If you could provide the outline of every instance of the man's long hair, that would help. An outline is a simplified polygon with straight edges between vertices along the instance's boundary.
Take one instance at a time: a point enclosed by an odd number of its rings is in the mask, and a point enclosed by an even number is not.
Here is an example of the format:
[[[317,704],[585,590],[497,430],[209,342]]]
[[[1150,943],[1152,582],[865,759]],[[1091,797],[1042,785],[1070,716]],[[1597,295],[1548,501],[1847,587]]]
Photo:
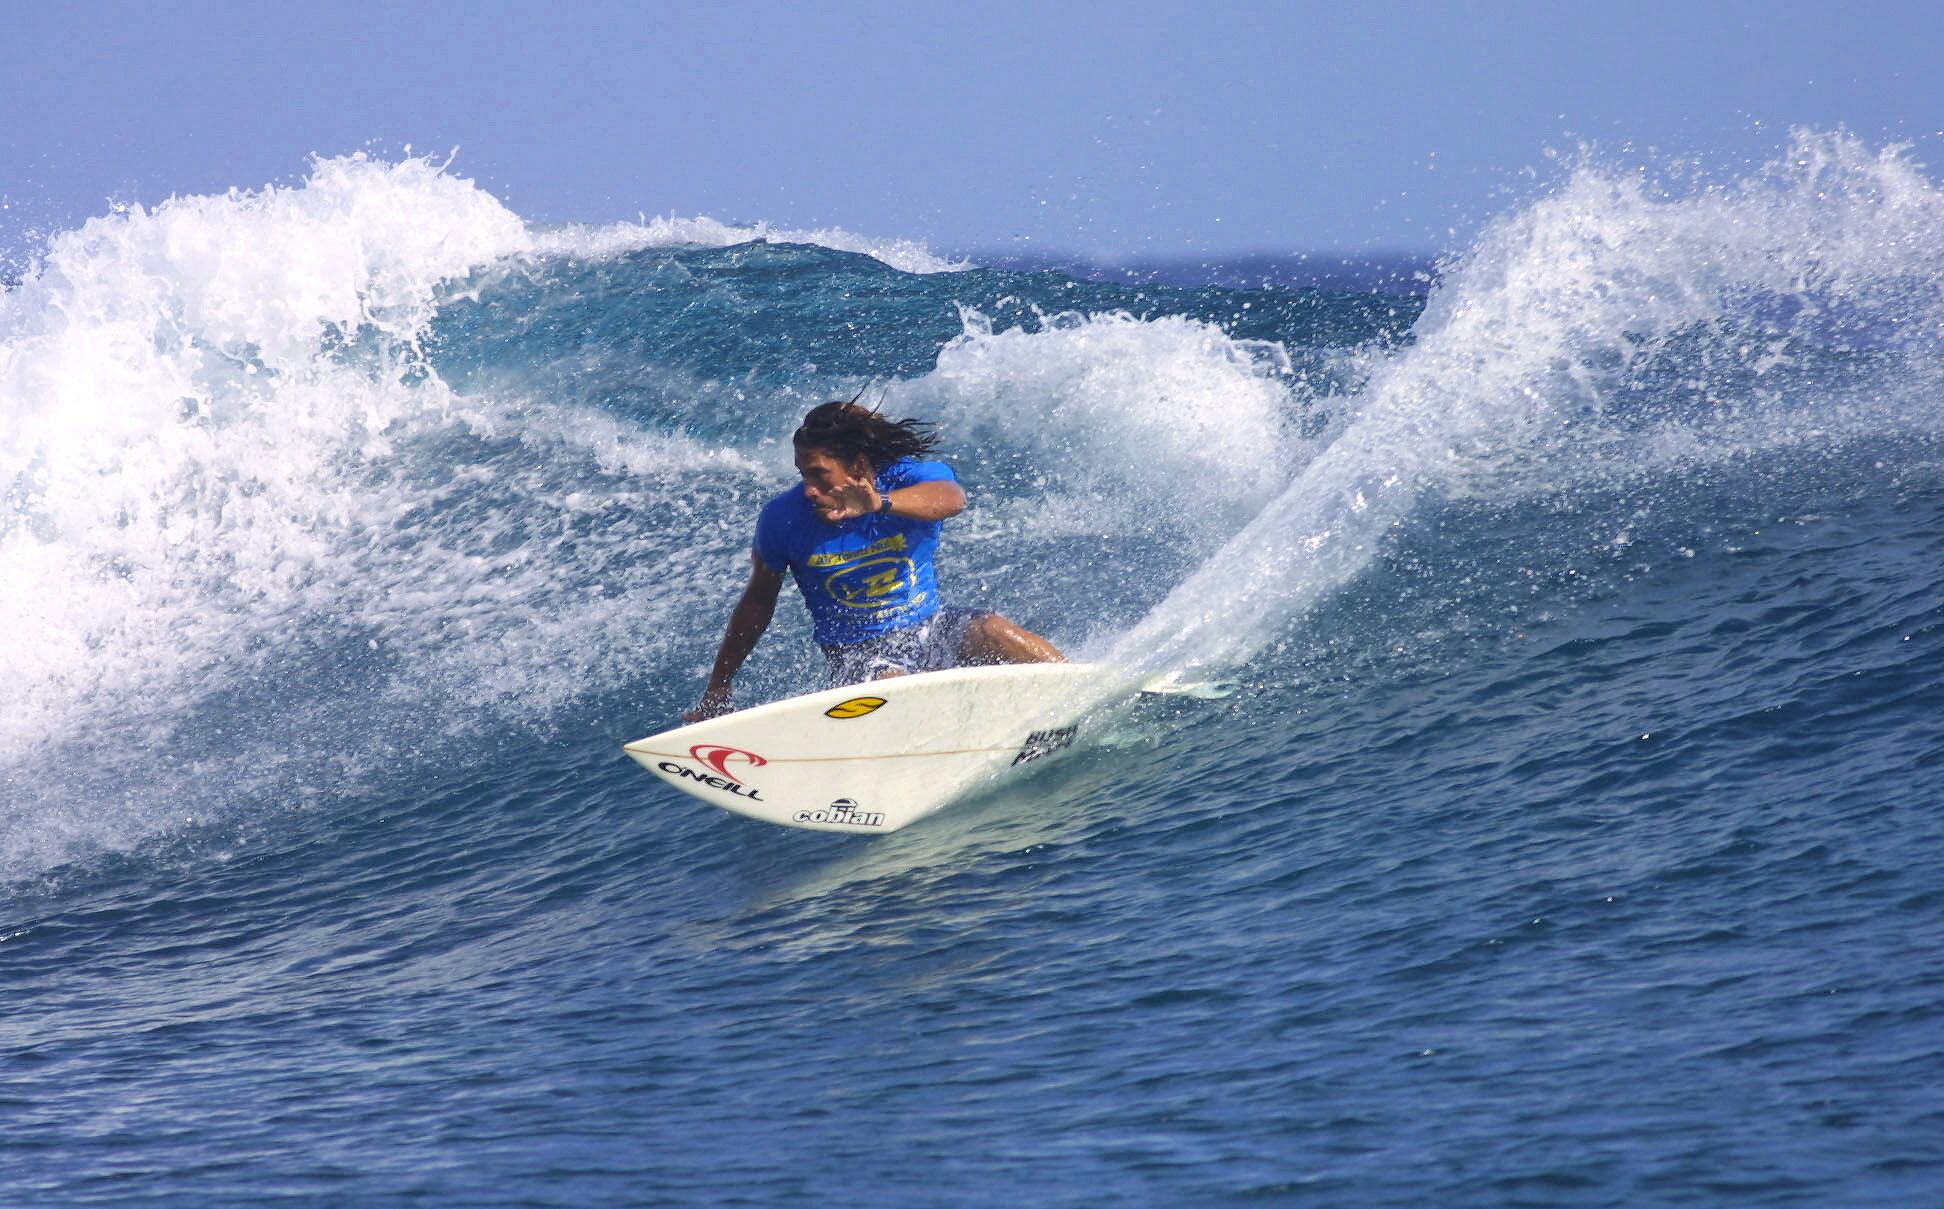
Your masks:
[[[828,402],[811,409],[793,435],[793,445],[800,450],[819,450],[846,463],[862,454],[875,471],[906,457],[922,457],[936,451],[937,441],[928,422],[914,419],[891,420],[853,400]]]

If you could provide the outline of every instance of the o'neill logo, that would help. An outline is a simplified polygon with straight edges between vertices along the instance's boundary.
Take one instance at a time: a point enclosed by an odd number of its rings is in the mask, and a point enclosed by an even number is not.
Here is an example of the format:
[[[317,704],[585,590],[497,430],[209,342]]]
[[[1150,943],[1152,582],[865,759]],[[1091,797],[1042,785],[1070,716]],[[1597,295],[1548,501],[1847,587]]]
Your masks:
[[[764,757],[741,749],[719,745],[698,744],[690,748],[690,758],[715,771],[716,775],[696,771],[669,760],[660,761],[655,768],[673,777],[701,782],[714,788],[757,801],[764,801],[756,790],[742,785],[730,771],[730,764],[743,764],[756,767],[768,763]]]
[[[767,763],[766,759],[754,753],[727,746],[702,744],[690,747],[690,756],[698,762],[715,770],[720,776],[732,780],[736,779],[727,766],[733,763],[745,763],[753,767],[762,766]]]

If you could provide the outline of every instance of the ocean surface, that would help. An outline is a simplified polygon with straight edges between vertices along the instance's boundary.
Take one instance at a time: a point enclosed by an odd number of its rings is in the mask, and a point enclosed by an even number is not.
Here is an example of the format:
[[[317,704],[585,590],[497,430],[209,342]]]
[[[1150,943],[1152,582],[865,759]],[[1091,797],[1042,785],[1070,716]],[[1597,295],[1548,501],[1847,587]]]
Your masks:
[[[117,210],[25,249],[0,300],[0,1205],[1917,1206],[1944,1201],[1944,193],[1925,167],[1845,135],[1801,132],[1764,168],[1701,178],[1586,160],[1508,210],[1435,270],[1376,285],[980,264],[898,239],[671,218],[607,227],[535,227],[475,185],[422,160],[320,159],[301,183]],[[1203,695],[1114,699],[1086,720],[1075,750],[895,835],[864,838],[770,828],[676,795],[619,751],[693,704],[743,576],[755,510],[792,481],[787,435],[808,405],[855,394],[935,424],[973,502],[947,529],[941,573],[949,600],[999,609],[1085,657],[1202,686]],[[741,681],[746,703],[815,686],[821,662],[792,596]]]

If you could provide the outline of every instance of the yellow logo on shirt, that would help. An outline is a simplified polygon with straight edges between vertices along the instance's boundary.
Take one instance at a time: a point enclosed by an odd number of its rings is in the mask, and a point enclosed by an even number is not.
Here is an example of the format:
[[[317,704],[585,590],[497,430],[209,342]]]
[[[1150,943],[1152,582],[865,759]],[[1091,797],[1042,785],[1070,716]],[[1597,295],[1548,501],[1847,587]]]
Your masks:
[[[906,535],[896,534],[860,548],[812,554],[806,560],[807,566],[815,568],[838,566],[890,551],[907,549]]]
[[[833,573],[824,580],[824,588],[832,599],[848,607],[863,609],[877,609],[886,605],[888,599],[907,589],[915,579],[914,563],[909,558],[887,557],[872,559],[849,566]]]

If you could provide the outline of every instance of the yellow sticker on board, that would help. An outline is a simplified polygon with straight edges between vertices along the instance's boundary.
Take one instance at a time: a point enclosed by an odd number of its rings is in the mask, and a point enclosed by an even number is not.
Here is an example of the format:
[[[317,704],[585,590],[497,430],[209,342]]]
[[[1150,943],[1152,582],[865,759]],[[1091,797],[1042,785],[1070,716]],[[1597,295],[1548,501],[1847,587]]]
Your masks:
[[[873,696],[864,696],[850,699],[840,703],[825,711],[825,716],[835,719],[852,719],[872,713],[886,703],[886,699]]]

